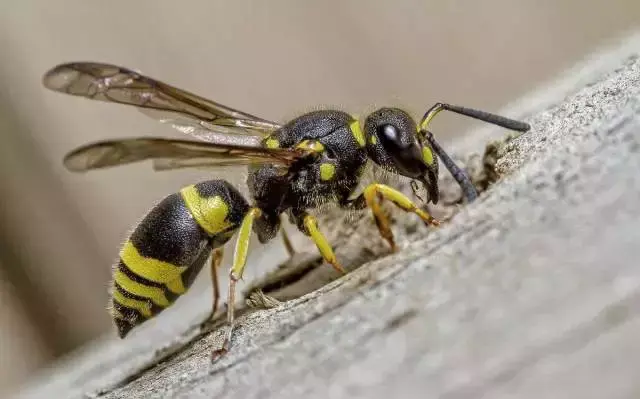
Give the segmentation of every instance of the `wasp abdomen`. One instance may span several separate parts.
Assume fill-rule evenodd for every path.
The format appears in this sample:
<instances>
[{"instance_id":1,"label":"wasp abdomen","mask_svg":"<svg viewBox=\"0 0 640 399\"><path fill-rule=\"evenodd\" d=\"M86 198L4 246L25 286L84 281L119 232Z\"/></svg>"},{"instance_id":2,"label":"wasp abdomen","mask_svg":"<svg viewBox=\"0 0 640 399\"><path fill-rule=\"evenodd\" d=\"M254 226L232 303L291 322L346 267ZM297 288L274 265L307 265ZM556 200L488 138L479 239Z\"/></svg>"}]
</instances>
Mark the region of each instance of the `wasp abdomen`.
<instances>
[{"instance_id":1,"label":"wasp abdomen","mask_svg":"<svg viewBox=\"0 0 640 399\"><path fill-rule=\"evenodd\" d=\"M124 337L132 328L151 318L169 306L188 289L208 258L212 249L222 246L231 238L249 209L249 205L239 192L224 180L212 180L185 187L180 192L169 195L153 208L138 225L120 251L120 259L115 268L112 292L112 314L120 336Z\"/></svg>"}]
</instances>

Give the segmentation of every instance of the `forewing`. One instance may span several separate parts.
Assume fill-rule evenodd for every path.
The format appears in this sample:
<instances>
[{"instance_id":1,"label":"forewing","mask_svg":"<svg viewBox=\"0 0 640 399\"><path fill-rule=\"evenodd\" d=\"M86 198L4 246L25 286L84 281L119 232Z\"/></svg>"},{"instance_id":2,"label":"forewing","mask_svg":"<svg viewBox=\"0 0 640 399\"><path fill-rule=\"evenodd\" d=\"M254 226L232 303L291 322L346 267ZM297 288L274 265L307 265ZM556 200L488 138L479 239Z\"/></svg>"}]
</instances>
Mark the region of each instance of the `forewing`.
<instances>
[{"instance_id":1,"label":"forewing","mask_svg":"<svg viewBox=\"0 0 640 399\"><path fill-rule=\"evenodd\" d=\"M136 106L144 113L164 123L168 123L182 131L181 127L197 127L197 131L189 133L201 138L197 133L216 132L224 134L247 135L264 135L278 128L278 124L223 105L149 77L135 71L126 68L108 64L91 62L74 62L59 65L47 72L43 79L44 86L55 91L96 100Z\"/></svg>"},{"instance_id":2,"label":"forewing","mask_svg":"<svg viewBox=\"0 0 640 399\"><path fill-rule=\"evenodd\" d=\"M162 170L191 167L208 167L238 165L259 164L265 163L287 167L297 160L307 155L305 151L293 149L276 149L220 144L183 140L176 140L160 138L133 138L129 139L102 141L83 146L69 153L63 161L68 170L80 172L143 161L148 160L153 160L155 169Z\"/></svg>"}]
</instances>

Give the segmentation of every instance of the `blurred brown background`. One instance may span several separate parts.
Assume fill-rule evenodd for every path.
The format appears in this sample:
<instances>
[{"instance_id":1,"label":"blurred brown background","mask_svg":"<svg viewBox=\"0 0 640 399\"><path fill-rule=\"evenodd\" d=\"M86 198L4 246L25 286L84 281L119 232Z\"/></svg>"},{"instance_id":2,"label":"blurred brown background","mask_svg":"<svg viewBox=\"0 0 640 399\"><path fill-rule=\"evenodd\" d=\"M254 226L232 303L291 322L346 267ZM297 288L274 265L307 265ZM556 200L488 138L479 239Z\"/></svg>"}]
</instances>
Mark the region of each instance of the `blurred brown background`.
<instances>
[{"instance_id":1,"label":"blurred brown background","mask_svg":"<svg viewBox=\"0 0 640 399\"><path fill-rule=\"evenodd\" d=\"M576 62L595 49L640 24L640 3L636 0L596 1L572 0L403 1L241 2L107 2L30 0L1 3L0 20L0 128L0 188L0 394L26 379L33 371L100 334L113 334L105 308L111 264L125 235L156 200L186 184L208 177L201 172L152 173L146 164L83 175L70 174L62 168L61 159L68 150L92 140L146 134L179 135L130 109L46 92L41 85L41 74L57 63L74 60L104 61L138 69L152 76L265 118L281 121L318 106L334 106L362 114L376 105L400 105L418 116L435 101L445 101L495 111ZM433 126L439 136L461 134L471 122L444 116ZM241 181L240 174L230 180Z\"/></svg>"}]
</instances>

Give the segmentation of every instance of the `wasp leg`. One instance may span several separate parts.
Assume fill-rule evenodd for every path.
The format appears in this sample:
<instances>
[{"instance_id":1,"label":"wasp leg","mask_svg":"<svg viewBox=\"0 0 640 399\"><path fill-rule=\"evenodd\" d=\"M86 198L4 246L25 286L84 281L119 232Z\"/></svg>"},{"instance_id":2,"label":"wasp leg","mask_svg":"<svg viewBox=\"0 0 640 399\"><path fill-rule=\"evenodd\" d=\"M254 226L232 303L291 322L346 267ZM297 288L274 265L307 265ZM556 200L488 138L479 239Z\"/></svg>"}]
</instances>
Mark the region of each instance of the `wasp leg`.
<instances>
[{"instance_id":1,"label":"wasp leg","mask_svg":"<svg viewBox=\"0 0 640 399\"><path fill-rule=\"evenodd\" d=\"M295 252L295 249L294 249L290 238L284 227L285 226L281 226L281 230L283 242L287 252L290 258L294 256Z\"/></svg>"},{"instance_id":2,"label":"wasp leg","mask_svg":"<svg viewBox=\"0 0 640 399\"><path fill-rule=\"evenodd\" d=\"M209 321L213 319L217 310L219 302L220 292L218 270L221 264L223 257L223 247L220 247L213 250L211 257L210 269L213 291L213 299L212 310L209 317Z\"/></svg>"},{"instance_id":3,"label":"wasp leg","mask_svg":"<svg viewBox=\"0 0 640 399\"><path fill-rule=\"evenodd\" d=\"M245 267L252 229L255 218L259 217L261 213L260 209L256 208L252 208L245 216L241 224L235 248L233 263L229 276L229 280L227 306L227 317L228 331L221 348L213 352L212 362L229 352L234 326L235 296L235 290L237 281L242 279L243 272Z\"/></svg>"},{"instance_id":4,"label":"wasp leg","mask_svg":"<svg viewBox=\"0 0 640 399\"><path fill-rule=\"evenodd\" d=\"M318 227L317 220L314 216L302 211L301 213L295 214L294 218L298 229L313 240L324 260L331 265L332 265L335 270L342 274L346 274L346 270L340 265L330 244L325 237L320 231Z\"/></svg>"},{"instance_id":5,"label":"wasp leg","mask_svg":"<svg viewBox=\"0 0 640 399\"><path fill-rule=\"evenodd\" d=\"M378 183L372 183L364 189L363 193L357 198L354 201L356 207L364 201L368 207L372 210L376 224L382 237L389 243L393 251L397 251L397 247L391 230L389 221L387 217L380 206L380 202L383 198L389 200L397 206L405 211L415 213L428 225L438 226L440 222L435 219L427 212L421 209L407 197L400 192L386 185Z\"/></svg>"}]
</instances>

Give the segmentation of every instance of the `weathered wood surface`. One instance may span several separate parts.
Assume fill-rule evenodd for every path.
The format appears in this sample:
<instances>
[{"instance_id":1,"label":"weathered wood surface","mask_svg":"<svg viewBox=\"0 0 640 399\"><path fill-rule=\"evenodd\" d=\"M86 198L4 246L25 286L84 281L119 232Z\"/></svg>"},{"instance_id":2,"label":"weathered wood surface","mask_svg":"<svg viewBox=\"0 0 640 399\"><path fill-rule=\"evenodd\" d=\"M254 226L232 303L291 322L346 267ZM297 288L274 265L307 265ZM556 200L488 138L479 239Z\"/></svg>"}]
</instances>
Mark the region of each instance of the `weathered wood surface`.
<instances>
[{"instance_id":1,"label":"weathered wood surface","mask_svg":"<svg viewBox=\"0 0 640 399\"><path fill-rule=\"evenodd\" d=\"M448 224L430 233L401 215L398 234L408 237L404 251L374 260L350 274L300 298L240 317L231 354L211 366L209 352L220 344L224 329L217 329L183 347L173 345L176 354L127 380L136 368L153 361L153 340L167 341L171 330L154 339L138 336L138 349L124 352L112 343L79 361L66 372L53 373L48 382L24 391L23 397L66 397L97 391L104 398L192 397L265 398L357 398L423 397L456 398L502 397L537 398L640 398L640 152L640 58L631 55L606 74L528 118L534 130L501 148L496 170L505 175L474 204L462 208ZM368 255L348 248L372 236L355 236L337 252L355 263ZM184 342L197 334L193 331L181 335ZM382 249L381 241L368 246Z\"/></svg>"}]
</instances>

